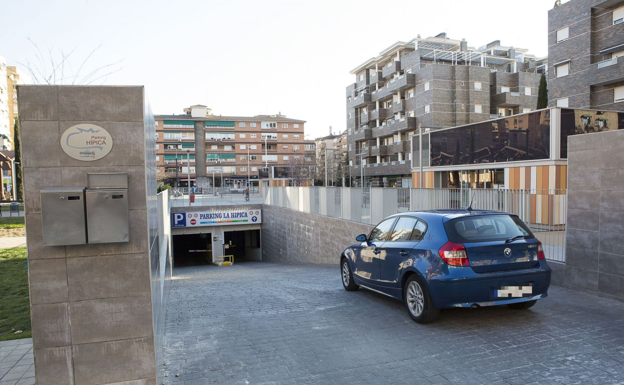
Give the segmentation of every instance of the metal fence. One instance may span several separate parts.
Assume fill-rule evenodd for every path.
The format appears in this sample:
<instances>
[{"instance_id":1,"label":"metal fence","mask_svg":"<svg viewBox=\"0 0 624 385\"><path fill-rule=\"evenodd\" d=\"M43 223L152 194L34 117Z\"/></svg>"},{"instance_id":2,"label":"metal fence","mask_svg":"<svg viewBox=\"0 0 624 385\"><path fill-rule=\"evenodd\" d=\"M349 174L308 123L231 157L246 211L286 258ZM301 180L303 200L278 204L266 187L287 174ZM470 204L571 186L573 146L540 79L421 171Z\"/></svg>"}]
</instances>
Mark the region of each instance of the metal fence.
<instances>
[{"instance_id":1,"label":"metal fence","mask_svg":"<svg viewBox=\"0 0 624 385\"><path fill-rule=\"evenodd\" d=\"M376 224L386 217L399 212L444 209L461 209L470 206L474 209L505 211L519 216L531 229L543 244L547 258L561 262L565 261L565 240L567 201L566 189L557 190L471 189L419 189L397 188L309 187L269 187L263 189L264 204L288 208L299 211L368 224Z\"/></svg>"}]
</instances>

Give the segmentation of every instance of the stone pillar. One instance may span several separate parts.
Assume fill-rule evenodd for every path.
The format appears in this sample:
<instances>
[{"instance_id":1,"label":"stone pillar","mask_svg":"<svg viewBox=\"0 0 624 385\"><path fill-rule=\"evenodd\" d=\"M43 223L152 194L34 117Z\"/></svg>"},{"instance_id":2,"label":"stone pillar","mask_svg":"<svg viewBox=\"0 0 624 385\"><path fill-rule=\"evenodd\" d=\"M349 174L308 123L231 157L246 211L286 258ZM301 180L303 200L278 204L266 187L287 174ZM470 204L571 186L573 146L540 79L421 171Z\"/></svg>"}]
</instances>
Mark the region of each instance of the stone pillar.
<instances>
[{"instance_id":1,"label":"stone pillar","mask_svg":"<svg viewBox=\"0 0 624 385\"><path fill-rule=\"evenodd\" d=\"M157 384L150 270L150 246L157 237L156 197L154 119L145 99L143 87L39 86L19 86L18 91L19 98L25 198L25 206L31 312L36 375L37 384ZM127 172L128 178L129 242L62 246L43 246L40 190L49 187L72 187L87 186L87 173ZM109 133L113 143L110 153L98 160L87 161L71 158L61 147L61 137L68 128L82 124L89 124L103 128Z\"/></svg>"}]
</instances>

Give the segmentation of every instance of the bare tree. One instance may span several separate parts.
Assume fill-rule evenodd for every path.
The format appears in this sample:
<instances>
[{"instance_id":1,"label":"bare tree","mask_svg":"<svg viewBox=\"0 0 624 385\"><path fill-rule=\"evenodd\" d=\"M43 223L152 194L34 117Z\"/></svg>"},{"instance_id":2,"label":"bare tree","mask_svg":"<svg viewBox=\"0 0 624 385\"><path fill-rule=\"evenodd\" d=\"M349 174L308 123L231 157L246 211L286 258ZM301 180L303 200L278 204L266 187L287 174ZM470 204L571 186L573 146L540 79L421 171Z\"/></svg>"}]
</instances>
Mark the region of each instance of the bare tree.
<instances>
[{"instance_id":1,"label":"bare tree","mask_svg":"<svg viewBox=\"0 0 624 385\"><path fill-rule=\"evenodd\" d=\"M310 164L305 163L304 158L295 159L294 156L289 158L289 162L287 166L289 176L292 181L292 186L300 186L304 185L304 182L310 180L312 173L310 169Z\"/></svg>"},{"instance_id":2,"label":"bare tree","mask_svg":"<svg viewBox=\"0 0 624 385\"><path fill-rule=\"evenodd\" d=\"M61 85L65 84L74 85L79 85L102 84L106 82L108 76L121 70L120 61L103 65L92 69L88 69L88 62L103 45L100 45L95 48L82 60L76 59L80 63L75 71L72 63L75 59L75 54L77 47L68 52L62 50L57 48L49 48L45 54L35 42L28 38L28 41L34 46L35 52L35 60L31 61L27 59L25 63L17 63L27 69L34 84L55 85Z\"/></svg>"}]
</instances>

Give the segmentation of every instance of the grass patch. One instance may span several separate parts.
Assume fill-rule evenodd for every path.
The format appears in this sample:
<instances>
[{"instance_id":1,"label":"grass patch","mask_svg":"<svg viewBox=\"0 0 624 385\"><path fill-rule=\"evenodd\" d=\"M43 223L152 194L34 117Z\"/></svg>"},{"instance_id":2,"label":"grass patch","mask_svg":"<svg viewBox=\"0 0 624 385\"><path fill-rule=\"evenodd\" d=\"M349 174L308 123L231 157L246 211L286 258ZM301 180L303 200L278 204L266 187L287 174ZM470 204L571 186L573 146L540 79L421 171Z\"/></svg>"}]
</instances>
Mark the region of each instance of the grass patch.
<instances>
[{"instance_id":1,"label":"grass patch","mask_svg":"<svg viewBox=\"0 0 624 385\"><path fill-rule=\"evenodd\" d=\"M6 229L21 228L25 227L24 217L0 217L0 229Z\"/></svg>"},{"instance_id":2,"label":"grass patch","mask_svg":"<svg viewBox=\"0 0 624 385\"><path fill-rule=\"evenodd\" d=\"M28 279L26 251L26 247L19 247L15 248L0 249L0 341L27 338L32 336L31 328L30 313ZM13 334L18 330L23 330L22 334Z\"/></svg>"}]
</instances>

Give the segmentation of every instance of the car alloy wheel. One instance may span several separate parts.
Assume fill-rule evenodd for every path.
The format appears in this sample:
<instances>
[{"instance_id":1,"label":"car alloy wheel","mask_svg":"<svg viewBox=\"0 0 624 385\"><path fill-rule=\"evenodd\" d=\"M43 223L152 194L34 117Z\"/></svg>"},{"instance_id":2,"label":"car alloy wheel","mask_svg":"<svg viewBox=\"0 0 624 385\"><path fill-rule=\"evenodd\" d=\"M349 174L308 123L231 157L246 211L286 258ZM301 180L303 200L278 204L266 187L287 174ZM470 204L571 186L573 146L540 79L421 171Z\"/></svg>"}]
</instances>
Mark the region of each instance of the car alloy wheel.
<instances>
[{"instance_id":1,"label":"car alloy wheel","mask_svg":"<svg viewBox=\"0 0 624 385\"><path fill-rule=\"evenodd\" d=\"M350 280L350 275L348 263L345 261L343 264L342 273L342 277L343 283L345 287L349 286Z\"/></svg>"},{"instance_id":2,"label":"car alloy wheel","mask_svg":"<svg viewBox=\"0 0 624 385\"><path fill-rule=\"evenodd\" d=\"M418 317L422 314L424 307L424 297L422 289L416 280L409 283L407 293L407 299L408 307L411 313L414 317Z\"/></svg>"}]
</instances>

